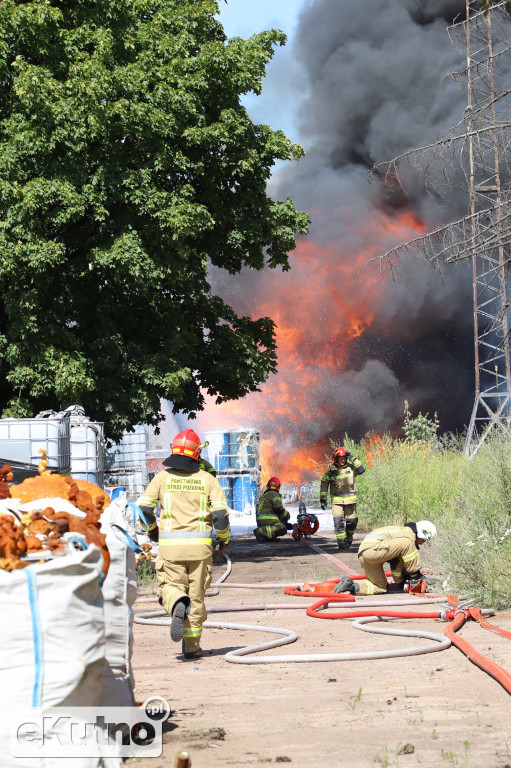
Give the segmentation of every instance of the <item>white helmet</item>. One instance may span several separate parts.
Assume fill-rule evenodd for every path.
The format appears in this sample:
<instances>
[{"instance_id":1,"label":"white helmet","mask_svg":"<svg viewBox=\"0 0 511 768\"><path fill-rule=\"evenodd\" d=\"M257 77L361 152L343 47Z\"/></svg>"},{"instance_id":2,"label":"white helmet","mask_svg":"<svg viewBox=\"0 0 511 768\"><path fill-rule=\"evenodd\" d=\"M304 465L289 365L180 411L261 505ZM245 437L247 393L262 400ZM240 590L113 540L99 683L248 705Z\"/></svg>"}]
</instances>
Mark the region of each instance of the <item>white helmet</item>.
<instances>
[{"instance_id":1,"label":"white helmet","mask_svg":"<svg viewBox=\"0 0 511 768\"><path fill-rule=\"evenodd\" d=\"M437 531L436 527L432 521L426 520L421 520L416 522L417 533L417 537L428 541L437 536Z\"/></svg>"}]
</instances>

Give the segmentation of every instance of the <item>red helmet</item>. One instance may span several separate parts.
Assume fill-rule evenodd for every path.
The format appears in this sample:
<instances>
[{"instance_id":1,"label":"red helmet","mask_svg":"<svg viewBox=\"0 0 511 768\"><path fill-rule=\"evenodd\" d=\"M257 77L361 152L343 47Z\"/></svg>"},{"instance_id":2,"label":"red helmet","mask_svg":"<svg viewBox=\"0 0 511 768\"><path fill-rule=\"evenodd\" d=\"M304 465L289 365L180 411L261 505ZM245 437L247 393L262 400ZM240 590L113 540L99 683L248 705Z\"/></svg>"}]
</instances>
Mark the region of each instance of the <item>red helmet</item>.
<instances>
[{"instance_id":1,"label":"red helmet","mask_svg":"<svg viewBox=\"0 0 511 768\"><path fill-rule=\"evenodd\" d=\"M269 480L267 484L268 489L273 489L271 490L279 491L280 489L281 483L278 477L272 476Z\"/></svg>"},{"instance_id":2,"label":"red helmet","mask_svg":"<svg viewBox=\"0 0 511 768\"><path fill-rule=\"evenodd\" d=\"M187 456L193 459L198 460L200 453L200 448L201 442L199 436L191 429L185 429L177 434L172 441L172 454L178 454Z\"/></svg>"},{"instance_id":3,"label":"red helmet","mask_svg":"<svg viewBox=\"0 0 511 768\"><path fill-rule=\"evenodd\" d=\"M338 459L342 457L346 457L347 453L343 446L338 446L340 447L337 447L333 454L334 463L337 459Z\"/></svg>"}]
</instances>

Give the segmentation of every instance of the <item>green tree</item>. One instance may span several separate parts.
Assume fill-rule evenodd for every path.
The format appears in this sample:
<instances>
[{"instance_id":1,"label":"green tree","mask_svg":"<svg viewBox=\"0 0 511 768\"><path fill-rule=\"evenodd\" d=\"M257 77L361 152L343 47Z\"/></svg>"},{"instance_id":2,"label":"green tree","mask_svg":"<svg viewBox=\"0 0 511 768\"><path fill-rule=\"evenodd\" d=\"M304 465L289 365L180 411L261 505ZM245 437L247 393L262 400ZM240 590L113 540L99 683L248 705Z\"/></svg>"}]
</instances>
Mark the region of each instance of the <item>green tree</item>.
<instances>
[{"instance_id":1,"label":"green tree","mask_svg":"<svg viewBox=\"0 0 511 768\"><path fill-rule=\"evenodd\" d=\"M203 407L203 391L224 400L238 398L258 387L276 367L274 324L269 318L242 318L210 291L207 276L209 262L234 274L244 267L289 269L287 253L296 246L296 235L308 231L308 215L296 211L292 200L274 201L267 196L266 185L275 160L298 159L304 152L280 131L252 123L240 101L241 94L260 91L267 63L286 36L272 29L247 39L227 39L218 19L215 0L4 0L0 4L0 400L4 415L34 415L37 411L80 403L91 418L105 421L107 435L114 438L133 423L158 423L160 397L173 401L176 409L192 412Z\"/></svg>"}]
</instances>

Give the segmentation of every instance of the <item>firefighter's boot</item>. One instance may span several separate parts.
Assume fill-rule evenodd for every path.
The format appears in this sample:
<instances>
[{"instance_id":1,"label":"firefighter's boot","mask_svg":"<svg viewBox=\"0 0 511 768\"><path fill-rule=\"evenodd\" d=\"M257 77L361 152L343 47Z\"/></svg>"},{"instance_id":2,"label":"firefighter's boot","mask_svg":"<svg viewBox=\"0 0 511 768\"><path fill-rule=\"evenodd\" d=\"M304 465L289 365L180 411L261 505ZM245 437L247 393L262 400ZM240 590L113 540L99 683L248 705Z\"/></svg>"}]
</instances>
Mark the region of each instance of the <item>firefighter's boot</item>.
<instances>
[{"instance_id":1,"label":"firefighter's boot","mask_svg":"<svg viewBox=\"0 0 511 768\"><path fill-rule=\"evenodd\" d=\"M353 595L358 593L359 589L358 585L348 576L344 575L338 584L332 589L333 593L342 593L346 592Z\"/></svg>"},{"instance_id":2,"label":"firefighter's boot","mask_svg":"<svg viewBox=\"0 0 511 768\"><path fill-rule=\"evenodd\" d=\"M187 652L185 649L185 645L183 640L182 647L182 653L185 659L189 660L192 659L197 659L203 656L203 651L200 647L194 651Z\"/></svg>"},{"instance_id":3,"label":"firefighter's boot","mask_svg":"<svg viewBox=\"0 0 511 768\"><path fill-rule=\"evenodd\" d=\"M170 626L170 634L171 638L174 642L178 642L183 639L184 625L184 621L190 612L191 602L189 597L183 598L177 601L173 607L171 617L172 615Z\"/></svg>"},{"instance_id":4,"label":"firefighter's boot","mask_svg":"<svg viewBox=\"0 0 511 768\"><path fill-rule=\"evenodd\" d=\"M344 520L343 516L334 516L333 520L334 524L334 529L338 547L341 550L347 549L348 545L346 539L346 532Z\"/></svg>"},{"instance_id":5,"label":"firefighter's boot","mask_svg":"<svg viewBox=\"0 0 511 768\"><path fill-rule=\"evenodd\" d=\"M349 548L353 543L354 534L358 524L358 517L353 517L345 520L346 532L346 541Z\"/></svg>"}]
</instances>

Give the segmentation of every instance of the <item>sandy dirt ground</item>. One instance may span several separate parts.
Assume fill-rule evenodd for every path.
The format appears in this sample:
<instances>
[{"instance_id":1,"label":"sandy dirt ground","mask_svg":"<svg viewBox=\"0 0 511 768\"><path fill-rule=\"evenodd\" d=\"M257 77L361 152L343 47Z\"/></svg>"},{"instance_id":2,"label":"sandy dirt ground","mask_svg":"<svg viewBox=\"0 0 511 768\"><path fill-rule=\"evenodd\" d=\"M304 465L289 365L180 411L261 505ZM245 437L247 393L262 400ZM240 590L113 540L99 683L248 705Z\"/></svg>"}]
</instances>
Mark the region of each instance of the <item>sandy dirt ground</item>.
<instances>
[{"instance_id":1,"label":"sandy dirt ground","mask_svg":"<svg viewBox=\"0 0 511 768\"><path fill-rule=\"evenodd\" d=\"M468 660L455 646L439 652L390 659L244 665L225 661L227 651L272 639L276 636L249 630L204 628L202 642L205 655L198 661L184 661L179 646L170 640L168 627L135 624L134 668L137 702L158 694L168 700L173 710L164 728L163 755L159 758L129 759L128 768L172 767L179 750L188 750L194 768L210 768L268 763L291 763L297 767L390 766L397 768L511 768L511 700L504 688ZM329 654L432 645L429 640L372 634L354 629L352 620L311 618L303 608L270 608L275 602L297 606L305 599L284 594L282 588L261 588L221 588L218 595L207 598L208 609L224 609L255 605L258 610L209 612L209 620L292 629L299 636L295 643L265 651L259 655ZM233 568L225 584L301 583L341 577L345 571L323 555L287 537L279 542L261 545L251 539L236 539L228 546ZM459 634L490 658L511 672L511 642L482 628L475 622L467 622ZM355 547L350 552L338 552L333 532L323 532L311 540L348 567L359 571ZM393 619L383 625L442 633L446 623L440 619ZM511 613L500 613L489 621L511 631ZM225 572L225 562L215 555L214 582ZM138 599L135 612L158 609L157 605ZM379 598L382 603L409 599L408 595L387 595ZM437 606L403 606L403 610L432 611ZM376 598L356 598L359 607Z\"/></svg>"}]
</instances>

